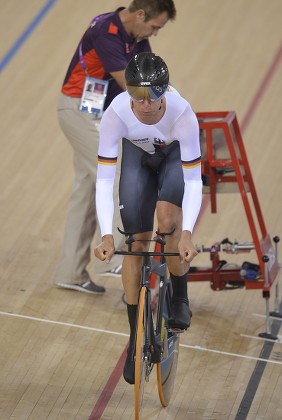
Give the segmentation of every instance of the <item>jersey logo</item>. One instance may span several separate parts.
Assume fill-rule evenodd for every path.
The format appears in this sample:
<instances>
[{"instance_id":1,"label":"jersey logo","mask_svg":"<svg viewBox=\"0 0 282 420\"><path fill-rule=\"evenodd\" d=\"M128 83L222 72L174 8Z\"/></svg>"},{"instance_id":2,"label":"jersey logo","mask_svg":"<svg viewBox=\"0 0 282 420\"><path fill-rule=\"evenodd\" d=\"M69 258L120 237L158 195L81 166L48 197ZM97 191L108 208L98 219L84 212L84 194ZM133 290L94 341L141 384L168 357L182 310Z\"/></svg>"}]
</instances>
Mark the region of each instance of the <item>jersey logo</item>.
<instances>
[{"instance_id":1,"label":"jersey logo","mask_svg":"<svg viewBox=\"0 0 282 420\"><path fill-rule=\"evenodd\" d=\"M162 146L166 145L166 142L165 141L155 137L154 140L154 145Z\"/></svg>"},{"instance_id":2,"label":"jersey logo","mask_svg":"<svg viewBox=\"0 0 282 420\"><path fill-rule=\"evenodd\" d=\"M114 24L111 22L109 26L108 33L110 33L116 35L118 32L118 27Z\"/></svg>"}]
</instances>

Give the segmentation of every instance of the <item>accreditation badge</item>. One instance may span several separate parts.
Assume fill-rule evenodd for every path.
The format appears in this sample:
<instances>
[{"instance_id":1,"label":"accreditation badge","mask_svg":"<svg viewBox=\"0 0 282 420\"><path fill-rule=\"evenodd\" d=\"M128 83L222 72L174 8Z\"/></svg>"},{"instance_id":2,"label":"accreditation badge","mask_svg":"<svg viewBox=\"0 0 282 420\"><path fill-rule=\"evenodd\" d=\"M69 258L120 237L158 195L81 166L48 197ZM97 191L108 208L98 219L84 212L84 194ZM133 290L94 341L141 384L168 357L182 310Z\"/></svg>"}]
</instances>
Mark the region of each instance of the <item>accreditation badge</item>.
<instances>
[{"instance_id":1,"label":"accreditation badge","mask_svg":"<svg viewBox=\"0 0 282 420\"><path fill-rule=\"evenodd\" d=\"M87 112L93 114L98 118L102 117L104 105L107 93L108 85L108 81L94 78L87 76L85 82L80 104L79 109L84 112Z\"/></svg>"}]
</instances>

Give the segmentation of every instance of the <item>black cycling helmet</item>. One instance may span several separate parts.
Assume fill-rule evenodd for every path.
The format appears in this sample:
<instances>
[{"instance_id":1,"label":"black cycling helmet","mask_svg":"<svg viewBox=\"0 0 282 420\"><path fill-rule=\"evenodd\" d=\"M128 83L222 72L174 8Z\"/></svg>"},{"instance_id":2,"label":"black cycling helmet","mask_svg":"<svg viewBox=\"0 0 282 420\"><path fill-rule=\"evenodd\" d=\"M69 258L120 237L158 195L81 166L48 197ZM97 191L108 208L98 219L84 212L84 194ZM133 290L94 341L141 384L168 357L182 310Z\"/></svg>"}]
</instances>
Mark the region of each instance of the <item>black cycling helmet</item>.
<instances>
[{"instance_id":1,"label":"black cycling helmet","mask_svg":"<svg viewBox=\"0 0 282 420\"><path fill-rule=\"evenodd\" d=\"M169 81L169 72L166 64L162 59L162 58L150 52L145 52L135 55L129 62L125 71L125 75L127 90L130 96L137 101L143 101L146 97L153 101L157 101L165 94Z\"/></svg>"}]
</instances>

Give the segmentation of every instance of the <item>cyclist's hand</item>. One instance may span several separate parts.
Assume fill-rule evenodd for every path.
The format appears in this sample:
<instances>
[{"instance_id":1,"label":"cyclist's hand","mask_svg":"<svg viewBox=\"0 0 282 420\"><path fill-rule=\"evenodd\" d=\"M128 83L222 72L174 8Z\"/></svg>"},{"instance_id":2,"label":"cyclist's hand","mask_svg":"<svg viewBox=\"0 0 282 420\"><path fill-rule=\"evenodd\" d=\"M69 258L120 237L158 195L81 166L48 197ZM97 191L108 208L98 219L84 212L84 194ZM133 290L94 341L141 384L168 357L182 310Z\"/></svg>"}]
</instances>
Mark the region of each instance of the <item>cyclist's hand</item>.
<instances>
[{"instance_id":1,"label":"cyclist's hand","mask_svg":"<svg viewBox=\"0 0 282 420\"><path fill-rule=\"evenodd\" d=\"M105 263L109 263L114 253L115 249L114 244L114 240L112 235L107 235L103 236L102 241L94 250L94 252L95 256L101 260L107 262Z\"/></svg>"},{"instance_id":2,"label":"cyclist's hand","mask_svg":"<svg viewBox=\"0 0 282 420\"><path fill-rule=\"evenodd\" d=\"M185 262L190 263L198 253L195 247L192 242L191 237L191 233L188 231L183 231L178 245L180 256L181 262L183 263Z\"/></svg>"}]
</instances>

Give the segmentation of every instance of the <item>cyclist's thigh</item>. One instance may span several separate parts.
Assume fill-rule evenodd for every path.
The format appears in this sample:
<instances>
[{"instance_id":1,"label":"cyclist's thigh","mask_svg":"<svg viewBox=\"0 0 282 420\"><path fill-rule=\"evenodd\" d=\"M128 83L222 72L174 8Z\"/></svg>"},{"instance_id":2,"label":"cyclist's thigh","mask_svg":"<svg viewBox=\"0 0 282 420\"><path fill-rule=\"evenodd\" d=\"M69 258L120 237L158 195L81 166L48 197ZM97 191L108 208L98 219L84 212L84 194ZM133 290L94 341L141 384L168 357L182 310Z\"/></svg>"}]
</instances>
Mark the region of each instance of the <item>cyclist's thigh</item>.
<instances>
[{"instance_id":1,"label":"cyclist's thigh","mask_svg":"<svg viewBox=\"0 0 282 420\"><path fill-rule=\"evenodd\" d=\"M169 146L171 149L164 162L161 166L159 175L158 179L159 181L159 194L158 201L166 201L170 203L174 204L179 207L182 207L182 202L184 191L184 182L182 165L181 160L179 142L175 141Z\"/></svg>"},{"instance_id":2,"label":"cyclist's thigh","mask_svg":"<svg viewBox=\"0 0 282 420\"><path fill-rule=\"evenodd\" d=\"M150 168L142 166L141 161L144 151L131 143L128 139L123 139L121 171L119 190L120 212L125 232L145 232L153 230L154 214L157 197L157 180L155 175Z\"/></svg>"}]
</instances>

